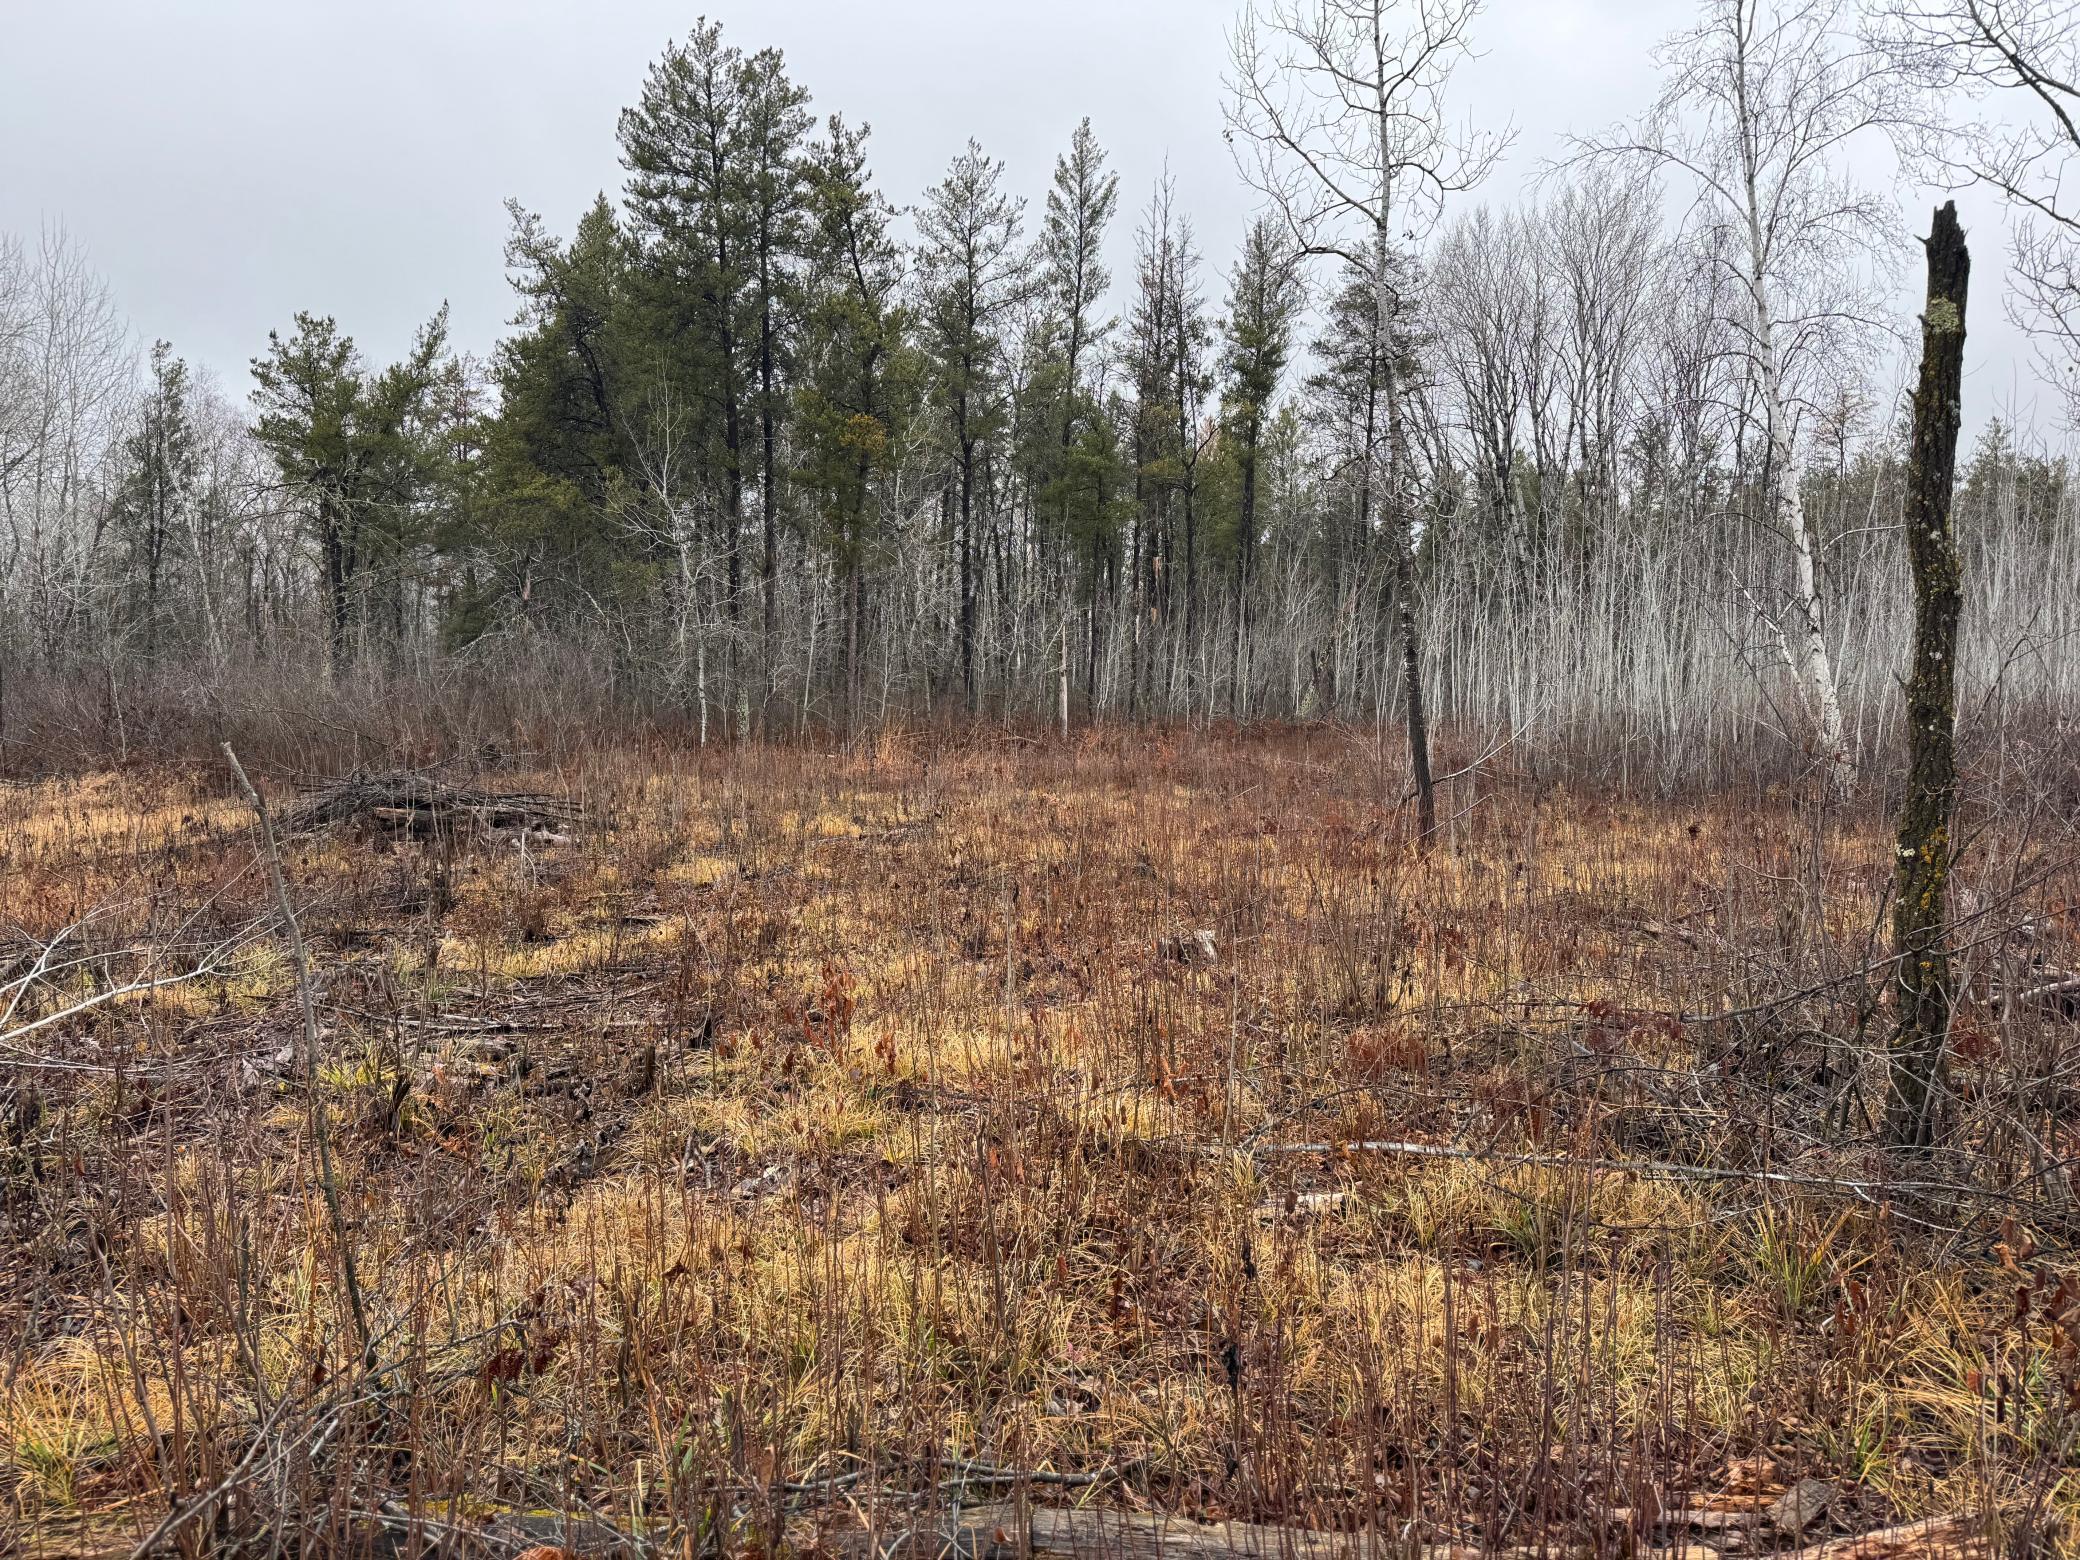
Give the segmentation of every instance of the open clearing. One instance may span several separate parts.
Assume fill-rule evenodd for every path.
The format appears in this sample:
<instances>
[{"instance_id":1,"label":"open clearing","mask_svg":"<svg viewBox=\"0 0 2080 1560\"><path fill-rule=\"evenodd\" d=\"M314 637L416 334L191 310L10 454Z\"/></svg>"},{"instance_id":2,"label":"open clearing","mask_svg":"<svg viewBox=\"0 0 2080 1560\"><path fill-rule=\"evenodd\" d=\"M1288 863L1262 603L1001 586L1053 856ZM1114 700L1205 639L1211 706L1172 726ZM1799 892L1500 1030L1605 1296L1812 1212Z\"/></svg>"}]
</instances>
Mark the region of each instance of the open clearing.
<instances>
[{"instance_id":1,"label":"open clearing","mask_svg":"<svg viewBox=\"0 0 2080 1560\"><path fill-rule=\"evenodd\" d=\"M8 1043L0 1162L5 1505L28 1554L124 1553L179 1511L185 1548L267 1533L346 1552L412 1553L419 1542L506 1548L564 1530L581 1550L641 1540L765 1552L927 1530L955 1507L1012 1501L1617 1554L1642 1545L1752 1554L1959 1512L1990 1513L1999 1533L2070 1546L2080 1386L2072 1023L2056 1002L2008 1001L2037 971L2076 967L2080 873L2041 828L1971 826L1948 1148L1912 1161L1879 1155L1889 830L1878 811L1821 812L1783 797L1625 805L1481 772L1453 782L1439 848L1418 854L1368 734L881 740L863 753L617 749L471 783L570 798L580 822L524 834L394 810L284 841L283 859L315 971L321 1052L306 1084L295 982L251 818L224 773L151 770L0 792L0 899L19 1025L103 991L208 965L210 974L113 999ZM313 1139L324 1121L366 1326L357 1321Z\"/></svg>"}]
</instances>

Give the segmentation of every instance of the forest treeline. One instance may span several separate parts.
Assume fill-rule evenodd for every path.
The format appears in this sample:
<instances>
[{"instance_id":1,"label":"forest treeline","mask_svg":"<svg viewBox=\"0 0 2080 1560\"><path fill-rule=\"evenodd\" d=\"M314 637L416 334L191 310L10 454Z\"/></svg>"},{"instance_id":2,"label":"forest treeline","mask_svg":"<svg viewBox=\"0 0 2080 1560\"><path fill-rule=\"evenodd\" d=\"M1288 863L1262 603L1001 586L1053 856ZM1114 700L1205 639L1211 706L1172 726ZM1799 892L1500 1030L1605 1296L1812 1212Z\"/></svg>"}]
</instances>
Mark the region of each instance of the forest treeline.
<instances>
[{"instance_id":1,"label":"forest treeline","mask_svg":"<svg viewBox=\"0 0 2080 1560\"><path fill-rule=\"evenodd\" d=\"M623 185L560 223L512 203L506 259L517 315L488 362L455 350L437 313L397 362L373 361L318 300L257 345L248 385L204 383L164 340L139 353L115 301L62 233L0 240L0 763L38 769L63 742L148 746L270 712L385 732L414 710L461 733L591 711L673 721L707 742L957 713L1016 722L1253 719L1401 722L1416 690L1439 725L1482 745L1510 736L1611 776L1684 781L1732 761L1856 763L1896 719L1907 631L1900 350L1881 305L1914 229L1884 191L1852 187L1840 169L1851 137L1890 135L1913 166L2028 180L1997 141L1909 136L1932 92L2016 88L1968 31L1976 8L1927 4L1895 18L1817 3L1711 0L1663 52L1664 100L1562 159L1515 205L1476 190L1501 141L1448 142L1450 56L1478 38L1471 0L1337 0L1247 14L1236 27L1231 140L1265 202L1235 255L1207 255L1169 183L1124 191L1091 122L1075 125L1037 198L973 140L921 194L878 185L867 128L817 106L782 58L703 21L654 61L617 128ZM2080 710L2080 488L2070 461L1993 419L1963 462L1955 516L1966 565L1965 718L2020 718L2045 741ZM1374 81L1375 148L1308 104L1309 70L1384 16L1412 68ZM2052 208L2015 257L2020 301L2057 365L2072 224ZM1368 195L1309 201L1323 134ZM2026 34L2054 85L2069 32Z\"/></svg>"}]
</instances>

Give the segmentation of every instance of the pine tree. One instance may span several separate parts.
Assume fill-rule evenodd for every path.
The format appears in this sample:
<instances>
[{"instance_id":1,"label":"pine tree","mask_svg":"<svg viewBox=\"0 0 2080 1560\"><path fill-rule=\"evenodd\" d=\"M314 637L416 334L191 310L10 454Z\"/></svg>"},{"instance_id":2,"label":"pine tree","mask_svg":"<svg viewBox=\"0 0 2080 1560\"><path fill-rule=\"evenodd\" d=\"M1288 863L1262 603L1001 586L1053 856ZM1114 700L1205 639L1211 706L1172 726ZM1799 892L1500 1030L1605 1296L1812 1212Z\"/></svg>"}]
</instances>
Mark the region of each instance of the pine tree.
<instances>
[{"instance_id":1,"label":"pine tree","mask_svg":"<svg viewBox=\"0 0 2080 1560\"><path fill-rule=\"evenodd\" d=\"M328 609L330 663L335 674L346 666L355 616L365 614L371 573L380 573L393 590L401 590L401 555L418 541L419 506L438 463L427 412L446 340L446 306L418 334L407 357L372 377L365 372L351 338L341 334L332 318L299 313L289 339L270 331L268 355L252 360L257 438L273 459L284 486L302 511L318 542Z\"/></svg>"},{"instance_id":2,"label":"pine tree","mask_svg":"<svg viewBox=\"0 0 2080 1560\"><path fill-rule=\"evenodd\" d=\"M1247 232L1241 257L1231 279L1223 361L1223 436L1232 441L1238 487L1234 571L1236 608L1230 700L1232 713L1245 714L1255 562L1259 544L1258 485L1259 455L1267 418L1291 354L1292 333L1304 301L1294 256L1273 219L1260 217Z\"/></svg>"},{"instance_id":3,"label":"pine tree","mask_svg":"<svg viewBox=\"0 0 2080 1560\"><path fill-rule=\"evenodd\" d=\"M809 207L813 223L808 242L807 310L801 352L801 381L795 395L798 464L793 478L813 503L812 533L843 578L845 627L845 708L848 726L858 717L861 640L865 608L861 579L882 527L875 496L876 479L896 462L895 430L906 389L905 317L898 295L902 279L902 253L891 235L894 211L872 184L865 157L866 126L854 130L833 114L826 139L813 150L808 175Z\"/></svg>"},{"instance_id":4,"label":"pine tree","mask_svg":"<svg viewBox=\"0 0 2080 1560\"><path fill-rule=\"evenodd\" d=\"M186 528L186 512L198 474L199 458L189 412L187 368L164 340L155 341L149 356L149 381L139 409L137 427L124 442L124 477L115 501L115 517L125 536L130 566L141 579L144 600L136 613L143 628L145 661L156 664L161 648L165 575Z\"/></svg>"},{"instance_id":5,"label":"pine tree","mask_svg":"<svg viewBox=\"0 0 2080 1560\"><path fill-rule=\"evenodd\" d=\"M1408 300L1414 296L1413 263L1404 255L1390 254L1384 267L1393 301L1384 333L1380 325L1377 279L1382 269L1369 259L1345 266L1343 283L1330 298L1312 349L1319 366L1306 384L1337 448L1334 487L1347 496L1341 508L1347 520L1326 538L1326 567L1339 601L1355 586L1352 577L1378 558L1383 579L1399 590L1399 538L1392 521L1382 524L1377 479L1383 465L1381 447L1390 430L1387 401L1390 387L1396 387L1406 403L1422 381L1421 341ZM1324 690L1333 699L1333 685Z\"/></svg>"},{"instance_id":6,"label":"pine tree","mask_svg":"<svg viewBox=\"0 0 2080 1560\"><path fill-rule=\"evenodd\" d=\"M1002 191L1003 164L988 158L972 139L928 195L919 216L922 335L933 364L933 395L943 413L952 450L957 503L959 592L958 655L964 696L971 712L979 707L976 647L978 616L979 552L975 542L982 450L1005 424L1002 323L1009 308L1024 295L1028 278L1020 244L1024 204Z\"/></svg>"},{"instance_id":7,"label":"pine tree","mask_svg":"<svg viewBox=\"0 0 2080 1560\"><path fill-rule=\"evenodd\" d=\"M587 210L567 244L546 232L538 218L514 205L506 258L521 307L494 363L500 411L484 431L478 501L453 512L443 542L463 560L464 573L450 601L448 631L453 639L472 640L509 612L537 615L613 598L621 571L640 562L647 539L615 523L616 502L637 462L631 434L641 379L629 341L640 323L632 317L629 244L603 194Z\"/></svg>"},{"instance_id":8,"label":"pine tree","mask_svg":"<svg viewBox=\"0 0 2080 1560\"><path fill-rule=\"evenodd\" d=\"M1100 641L1101 575L1116 549L1111 498L1119 456L1102 407L1085 386L1090 367L1117 321L1102 315L1099 305L1112 280L1101 256L1105 230L1116 210L1118 178L1105 169L1105 156L1086 117L1073 133L1070 150L1057 161L1046 202L1038 256L1050 327L1061 357L1051 380L1058 403L1053 420L1059 427L1059 458L1049 482L1060 533L1065 576L1082 559L1087 618L1086 703L1095 712ZM1063 640L1066 653L1069 597L1063 596Z\"/></svg>"},{"instance_id":9,"label":"pine tree","mask_svg":"<svg viewBox=\"0 0 2080 1560\"><path fill-rule=\"evenodd\" d=\"M803 148L814 119L807 109L808 93L787 77L781 51L765 48L742 62L739 95L743 116L739 154L743 164L743 198L746 203L757 400L760 429L762 652L766 700L772 697L776 652L780 426L786 399L780 380L795 308L795 269L806 243L808 192Z\"/></svg>"},{"instance_id":10,"label":"pine tree","mask_svg":"<svg viewBox=\"0 0 2080 1560\"><path fill-rule=\"evenodd\" d=\"M719 494L719 524L726 562L724 607L730 630L727 700L736 701L741 725L749 725L750 699L736 672L743 623L744 413L747 375L757 372L757 342L746 345L747 312L754 337L758 319L755 212L746 188L747 68L741 51L723 42L720 25L702 19L683 44L672 44L651 67L637 105L622 112L619 127L623 164L630 174L625 200L642 247L650 331L675 354L669 371L681 395L701 408L710 451L708 485Z\"/></svg>"}]
</instances>

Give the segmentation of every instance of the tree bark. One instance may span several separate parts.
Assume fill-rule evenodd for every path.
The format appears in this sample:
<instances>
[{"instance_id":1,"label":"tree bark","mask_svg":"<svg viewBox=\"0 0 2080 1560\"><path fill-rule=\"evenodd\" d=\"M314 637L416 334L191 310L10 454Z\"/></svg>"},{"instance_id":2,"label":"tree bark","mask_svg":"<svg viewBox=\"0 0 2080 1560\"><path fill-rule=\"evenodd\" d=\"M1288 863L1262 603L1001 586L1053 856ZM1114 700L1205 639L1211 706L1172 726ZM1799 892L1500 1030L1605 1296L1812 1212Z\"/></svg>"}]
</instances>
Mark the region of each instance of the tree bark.
<instances>
[{"instance_id":1,"label":"tree bark","mask_svg":"<svg viewBox=\"0 0 2080 1560\"><path fill-rule=\"evenodd\" d=\"M1923 356L1914 400L1904 516L1915 598L1915 633L1906 700L1909 774L1898 834L1894 915L1899 1011L1891 1058L1887 1136L1896 1146L1925 1147L1934 1141L1934 1109L1944 1071L1952 992L1946 952L1947 885L1953 850L1949 829L1957 794L1954 693L1962 566L1951 514L1959 424L1969 256L1953 202L1937 210L1926 246L1928 270Z\"/></svg>"}]
</instances>

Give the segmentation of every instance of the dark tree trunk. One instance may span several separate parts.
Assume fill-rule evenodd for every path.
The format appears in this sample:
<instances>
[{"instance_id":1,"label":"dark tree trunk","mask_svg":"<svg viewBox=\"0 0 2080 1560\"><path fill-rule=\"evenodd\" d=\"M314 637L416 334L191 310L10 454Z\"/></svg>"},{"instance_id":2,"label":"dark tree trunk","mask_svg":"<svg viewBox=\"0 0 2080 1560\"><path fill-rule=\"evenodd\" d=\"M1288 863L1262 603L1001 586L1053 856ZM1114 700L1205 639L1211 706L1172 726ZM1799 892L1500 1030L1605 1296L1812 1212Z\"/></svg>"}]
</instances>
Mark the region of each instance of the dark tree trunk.
<instances>
[{"instance_id":1,"label":"dark tree trunk","mask_svg":"<svg viewBox=\"0 0 2080 1560\"><path fill-rule=\"evenodd\" d=\"M1092 721L1099 719L1097 679L1100 655L1100 599L1103 568L1103 540L1094 536L1092 547L1090 589L1087 617L1086 707Z\"/></svg>"},{"instance_id":2,"label":"dark tree trunk","mask_svg":"<svg viewBox=\"0 0 2080 1560\"><path fill-rule=\"evenodd\" d=\"M1387 371L1386 406L1390 477L1385 495L1394 537L1398 628L1402 646L1406 726L1418 812L1418 837L1422 848L1427 850L1436 830L1434 787L1430 758L1428 722L1421 687L1421 651L1416 604L1416 577L1412 518L1408 512L1406 436L1398 392L1390 365Z\"/></svg>"},{"instance_id":3,"label":"dark tree trunk","mask_svg":"<svg viewBox=\"0 0 2080 1560\"><path fill-rule=\"evenodd\" d=\"M1259 431L1255 414L1248 419L1240 458L1241 498L1237 542L1236 603L1229 703L1230 715L1239 720L1247 717L1248 709L1245 679L1248 674L1250 607L1256 532L1256 486Z\"/></svg>"},{"instance_id":4,"label":"dark tree trunk","mask_svg":"<svg viewBox=\"0 0 2080 1560\"><path fill-rule=\"evenodd\" d=\"M1893 1042L1886 1127L1888 1140L1903 1147L1927 1147L1934 1139L1936 1101L1943 1076L1952 995L1946 951L1948 878L1953 851L1949 829L1956 799L1954 684L1963 569L1951 517L1960 410L1969 256L1952 202L1937 210L1927 245L1928 284L1922 364L1914 398L1904 516L1915 602L1913 661L1906 692L1909 774L1898 834L1893 939L1898 963L1898 1025Z\"/></svg>"},{"instance_id":5,"label":"dark tree trunk","mask_svg":"<svg viewBox=\"0 0 2080 1560\"><path fill-rule=\"evenodd\" d=\"M1142 714L1142 670L1147 637L1150 632L1148 620L1154 592L1144 564L1144 537L1152 554L1155 526L1148 487L1143 476L1147 456L1144 442L1136 438L1134 514L1128 545L1129 577L1127 596L1129 635L1127 707L1129 721L1138 721Z\"/></svg>"},{"instance_id":6,"label":"dark tree trunk","mask_svg":"<svg viewBox=\"0 0 2080 1560\"><path fill-rule=\"evenodd\" d=\"M322 523L322 549L329 607L329 629L328 644L331 672L335 676L345 668L349 646L350 605L347 549L340 522L336 518L328 517Z\"/></svg>"}]
</instances>

